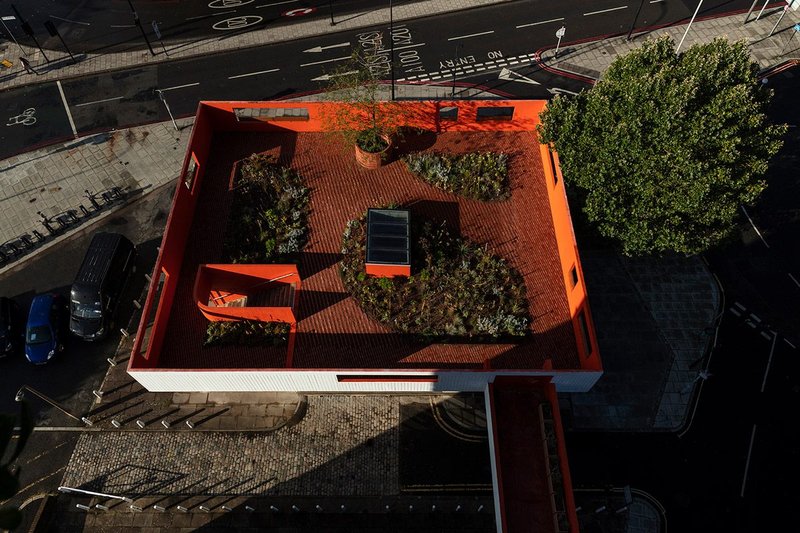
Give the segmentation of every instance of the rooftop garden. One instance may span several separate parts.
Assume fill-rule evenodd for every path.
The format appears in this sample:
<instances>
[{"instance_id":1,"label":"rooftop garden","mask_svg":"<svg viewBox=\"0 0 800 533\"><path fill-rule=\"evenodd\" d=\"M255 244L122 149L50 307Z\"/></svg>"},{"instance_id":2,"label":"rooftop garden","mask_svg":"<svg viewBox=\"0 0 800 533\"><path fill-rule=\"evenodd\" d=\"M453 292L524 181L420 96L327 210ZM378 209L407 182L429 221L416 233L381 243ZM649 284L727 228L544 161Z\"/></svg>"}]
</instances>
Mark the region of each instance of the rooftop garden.
<instances>
[{"instance_id":1,"label":"rooftop garden","mask_svg":"<svg viewBox=\"0 0 800 533\"><path fill-rule=\"evenodd\" d=\"M403 156L403 161L411 172L432 185L452 193L472 199L486 201L503 200L511 196L508 181L508 157L505 153L475 152L461 155L443 154L428 152L417 152Z\"/></svg>"},{"instance_id":2,"label":"rooftop garden","mask_svg":"<svg viewBox=\"0 0 800 533\"><path fill-rule=\"evenodd\" d=\"M503 259L492 254L487 247L474 244L452 233L443 225L427 222L411 224L412 276L406 277L385 278L368 276L365 271L366 243L366 215L349 222L344 232L340 273L345 287L369 316L398 332L420 335L428 340L493 342L526 335L530 321L524 282L521 275Z\"/></svg>"},{"instance_id":3,"label":"rooftop garden","mask_svg":"<svg viewBox=\"0 0 800 533\"><path fill-rule=\"evenodd\" d=\"M292 256L301 251L307 241L308 230L307 226L309 191L303 184L302 177L291 168L278 164L273 156L262 154L253 154L240 162L234 181L233 196L223 247L224 261L240 264L255 263L283 263L292 262ZM286 345L290 324L275 322L245 321L234 322L210 322L207 328L204 346L227 345L233 344L247 346Z\"/></svg>"}]
</instances>

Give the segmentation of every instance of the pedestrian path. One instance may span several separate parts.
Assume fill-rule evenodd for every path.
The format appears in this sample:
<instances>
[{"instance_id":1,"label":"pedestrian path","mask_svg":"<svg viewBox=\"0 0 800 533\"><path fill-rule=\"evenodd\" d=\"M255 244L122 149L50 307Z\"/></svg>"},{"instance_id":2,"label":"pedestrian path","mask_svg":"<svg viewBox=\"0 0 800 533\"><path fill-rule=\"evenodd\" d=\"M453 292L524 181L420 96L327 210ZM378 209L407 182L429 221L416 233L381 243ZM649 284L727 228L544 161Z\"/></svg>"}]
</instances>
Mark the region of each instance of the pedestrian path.
<instances>
[{"instance_id":1,"label":"pedestrian path","mask_svg":"<svg viewBox=\"0 0 800 533\"><path fill-rule=\"evenodd\" d=\"M757 21L758 10L751 14L745 24L746 13L741 13L695 21L687 31L688 23L664 28L655 28L634 33L630 42L625 35L598 40L576 43L562 43L557 56L555 47L537 51L540 63L549 70L590 80L597 80L617 56L623 55L640 46L646 39L669 35L677 45L686 34L681 50L685 50L695 44L709 42L718 37L726 37L731 41L744 40L748 43L752 56L765 73L787 62L800 60L800 36L796 28L800 21L800 11L787 10L784 15L783 7L768 8Z\"/></svg>"}]
</instances>

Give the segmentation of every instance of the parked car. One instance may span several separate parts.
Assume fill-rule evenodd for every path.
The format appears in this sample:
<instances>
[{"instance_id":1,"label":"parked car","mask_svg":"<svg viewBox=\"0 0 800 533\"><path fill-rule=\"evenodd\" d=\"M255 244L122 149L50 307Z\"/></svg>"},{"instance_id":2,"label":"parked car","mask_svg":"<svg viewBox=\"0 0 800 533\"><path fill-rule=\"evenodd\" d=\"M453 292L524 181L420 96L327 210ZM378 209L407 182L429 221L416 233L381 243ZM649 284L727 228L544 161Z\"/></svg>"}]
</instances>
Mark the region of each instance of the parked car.
<instances>
[{"instance_id":1,"label":"parked car","mask_svg":"<svg viewBox=\"0 0 800 533\"><path fill-rule=\"evenodd\" d=\"M20 313L18 304L11 299L6 297L0 297L0 358L10 354L21 345L22 338Z\"/></svg>"},{"instance_id":2,"label":"parked car","mask_svg":"<svg viewBox=\"0 0 800 533\"><path fill-rule=\"evenodd\" d=\"M103 232L94 235L71 289L70 296L70 331L75 335L85 340L93 341L102 338L111 327L111 323L120 297L127 281L134 268L136 253L134 245L124 235Z\"/></svg>"},{"instance_id":3,"label":"parked car","mask_svg":"<svg viewBox=\"0 0 800 533\"><path fill-rule=\"evenodd\" d=\"M25 334L25 355L29 362L36 364L43 364L50 360L56 353L63 350L63 334L65 330L66 314L66 302L62 296L50 294L36 295L31 304Z\"/></svg>"}]
</instances>

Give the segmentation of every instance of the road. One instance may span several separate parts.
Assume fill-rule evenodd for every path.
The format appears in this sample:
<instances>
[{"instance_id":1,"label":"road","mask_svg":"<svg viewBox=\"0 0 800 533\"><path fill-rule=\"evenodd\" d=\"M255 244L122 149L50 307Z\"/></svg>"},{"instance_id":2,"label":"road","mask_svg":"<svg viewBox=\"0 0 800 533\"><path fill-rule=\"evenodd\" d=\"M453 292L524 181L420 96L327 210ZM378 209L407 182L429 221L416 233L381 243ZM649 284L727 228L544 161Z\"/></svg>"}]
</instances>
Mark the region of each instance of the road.
<instances>
[{"instance_id":1,"label":"road","mask_svg":"<svg viewBox=\"0 0 800 533\"><path fill-rule=\"evenodd\" d=\"M513 97L546 98L559 91L578 91L586 85L570 78L559 78L531 67L531 54L539 48L554 45L554 33L562 24L568 27L566 40L574 40L627 30L634 13L632 6L614 10L615 2L591 2L591 10L578 2L571 6L571 16L560 3L537 3L535 11L530 2L516 2L430 17L393 25L391 33L387 27L373 27L144 67L139 67L13 89L0 93L0 111L7 124L0 128L0 159L32 147L98 131L169 119L154 90L160 89L175 116L192 116L200 100L254 100L273 99L326 87L326 77L357 48L373 48L384 61L384 78L390 79L391 48L394 44L394 75L398 82L422 82L484 85ZM663 24L689 17L690 9L678 0L666 0L646 4L639 17L641 24ZM707 2L709 9L730 9L742 2L717 2ZM29 108L36 121L24 122Z\"/></svg>"}]
</instances>

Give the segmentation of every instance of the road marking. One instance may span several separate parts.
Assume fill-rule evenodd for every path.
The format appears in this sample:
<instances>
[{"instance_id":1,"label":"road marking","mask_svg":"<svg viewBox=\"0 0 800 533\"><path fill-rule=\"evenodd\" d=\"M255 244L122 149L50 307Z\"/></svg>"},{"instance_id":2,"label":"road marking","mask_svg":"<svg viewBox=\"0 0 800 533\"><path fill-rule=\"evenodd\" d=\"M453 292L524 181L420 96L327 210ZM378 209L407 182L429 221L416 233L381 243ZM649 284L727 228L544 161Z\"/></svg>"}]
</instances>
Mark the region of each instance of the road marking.
<instances>
[{"instance_id":1,"label":"road marking","mask_svg":"<svg viewBox=\"0 0 800 533\"><path fill-rule=\"evenodd\" d=\"M513 71L507 68L503 68L498 76L499 79L507 81L514 81L536 85L540 84L534 80L530 78Z\"/></svg>"},{"instance_id":2,"label":"road marking","mask_svg":"<svg viewBox=\"0 0 800 533\"><path fill-rule=\"evenodd\" d=\"M478 33L448 38L448 41L452 41L456 40L469 38L478 36L491 34L494 33L494 30L490 30L492 31L489 31Z\"/></svg>"},{"instance_id":3,"label":"road marking","mask_svg":"<svg viewBox=\"0 0 800 533\"><path fill-rule=\"evenodd\" d=\"M743 205L741 205L741 208L747 218L755 231L765 246L769 249L770 247L764 238L759 230L756 226Z\"/></svg>"},{"instance_id":4,"label":"road marking","mask_svg":"<svg viewBox=\"0 0 800 533\"><path fill-rule=\"evenodd\" d=\"M761 322L761 319L759 317L752 313L750 313L750 317L754 322L759 323Z\"/></svg>"},{"instance_id":5,"label":"road marking","mask_svg":"<svg viewBox=\"0 0 800 533\"><path fill-rule=\"evenodd\" d=\"M597 11L582 14L584 15L582 16L589 16L599 14L616 11L618 10L627 9L627 5L623 6L621 6L613 8Z\"/></svg>"},{"instance_id":6,"label":"road marking","mask_svg":"<svg viewBox=\"0 0 800 533\"><path fill-rule=\"evenodd\" d=\"M160 89L162 93L163 92L189 87L195 86L199 85L199 82L194 82L196 83L192 83L176 86Z\"/></svg>"},{"instance_id":7,"label":"road marking","mask_svg":"<svg viewBox=\"0 0 800 533\"><path fill-rule=\"evenodd\" d=\"M788 273L789 278L799 287L800 287L800 282L790 273Z\"/></svg>"},{"instance_id":8,"label":"road marking","mask_svg":"<svg viewBox=\"0 0 800 533\"><path fill-rule=\"evenodd\" d=\"M649 2L650 4L661 3L665 2L667 0L650 0Z\"/></svg>"},{"instance_id":9,"label":"road marking","mask_svg":"<svg viewBox=\"0 0 800 533\"><path fill-rule=\"evenodd\" d=\"M87 22L76 21L60 17L53 15L49 15L50 18L52 18L64 21L70 23L89 26L91 24Z\"/></svg>"},{"instance_id":10,"label":"road marking","mask_svg":"<svg viewBox=\"0 0 800 533\"><path fill-rule=\"evenodd\" d=\"M326 46L318 46L302 51L305 53L319 53L325 50L334 48L347 47L352 44L349 42L340 43Z\"/></svg>"},{"instance_id":11,"label":"road marking","mask_svg":"<svg viewBox=\"0 0 800 533\"><path fill-rule=\"evenodd\" d=\"M72 131L74 136L77 138L77 132L73 118L65 97L65 96L60 80L57 80L57 86L65 109Z\"/></svg>"},{"instance_id":12,"label":"road marking","mask_svg":"<svg viewBox=\"0 0 800 533\"><path fill-rule=\"evenodd\" d=\"M762 394L764 392L768 375L771 365L773 357L777 336L776 332L772 331L773 336L772 341L768 362L765 371L762 383L761 390Z\"/></svg>"},{"instance_id":13,"label":"road marking","mask_svg":"<svg viewBox=\"0 0 800 533\"><path fill-rule=\"evenodd\" d=\"M741 310L741 311L745 311L746 309L746 307L740 303L738 302L734 302L734 306Z\"/></svg>"},{"instance_id":14,"label":"road marking","mask_svg":"<svg viewBox=\"0 0 800 533\"><path fill-rule=\"evenodd\" d=\"M287 0L283 1L274 3L261 5L259 6L255 6L255 8L260 8L269 7L286 4L293 3L297 2L299 0Z\"/></svg>"},{"instance_id":15,"label":"road marking","mask_svg":"<svg viewBox=\"0 0 800 533\"><path fill-rule=\"evenodd\" d=\"M91 105L110 101L117 100L124 98L124 96L120 96L118 97L114 97L100 100L77 104L74 105L74 107L78 107Z\"/></svg>"},{"instance_id":16,"label":"road marking","mask_svg":"<svg viewBox=\"0 0 800 533\"><path fill-rule=\"evenodd\" d=\"M745 322L747 325L754 329L756 328L756 324L751 321L750 319L746 319Z\"/></svg>"},{"instance_id":17,"label":"road marking","mask_svg":"<svg viewBox=\"0 0 800 533\"><path fill-rule=\"evenodd\" d=\"M346 56L342 57L336 58L314 62L302 64L299 66L303 67L321 64L331 62L346 60L351 58L351 56Z\"/></svg>"},{"instance_id":18,"label":"road marking","mask_svg":"<svg viewBox=\"0 0 800 533\"><path fill-rule=\"evenodd\" d=\"M563 17L561 18L551 19L549 20L525 24L516 26L517 29L533 26L550 23L566 20Z\"/></svg>"},{"instance_id":19,"label":"road marking","mask_svg":"<svg viewBox=\"0 0 800 533\"><path fill-rule=\"evenodd\" d=\"M321 76L312 79L311 81L329 81L331 78L353 74L356 74L360 71L355 70L334 74L325 74Z\"/></svg>"},{"instance_id":20,"label":"road marking","mask_svg":"<svg viewBox=\"0 0 800 533\"><path fill-rule=\"evenodd\" d=\"M740 494L740 497L744 498L744 494L747 477L753 447L756 430L756 425L754 424L753 426L747 457L743 478Z\"/></svg>"},{"instance_id":21,"label":"road marking","mask_svg":"<svg viewBox=\"0 0 800 533\"><path fill-rule=\"evenodd\" d=\"M741 317L742 315L740 311L733 307L732 306L729 310L738 317Z\"/></svg>"},{"instance_id":22,"label":"road marking","mask_svg":"<svg viewBox=\"0 0 800 533\"><path fill-rule=\"evenodd\" d=\"M135 27L135 25L110 25L111 28L131 28Z\"/></svg>"},{"instance_id":23,"label":"road marking","mask_svg":"<svg viewBox=\"0 0 800 533\"><path fill-rule=\"evenodd\" d=\"M34 116L35 112L35 108L27 108L20 114L15 116L9 117L6 126L12 126L16 125L21 124L25 126L29 126L33 125L37 122L37 118Z\"/></svg>"},{"instance_id":24,"label":"road marking","mask_svg":"<svg viewBox=\"0 0 800 533\"><path fill-rule=\"evenodd\" d=\"M796 349L796 346L791 342L788 339L784 338L784 342L790 346L791 348Z\"/></svg>"},{"instance_id":25,"label":"road marking","mask_svg":"<svg viewBox=\"0 0 800 533\"><path fill-rule=\"evenodd\" d=\"M208 14L191 17L184 19L188 21L191 20L196 20L201 19L218 16L222 15L236 12L236 10L231 10L227 11Z\"/></svg>"},{"instance_id":26,"label":"road marking","mask_svg":"<svg viewBox=\"0 0 800 533\"><path fill-rule=\"evenodd\" d=\"M418 47L427 45L425 44L427 43L416 43L418 44L414 44L397 47L394 48L395 51L403 50L405 49Z\"/></svg>"},{"instance_id":27,"label":"road marking","mask_svg":"<svg viewBox=\"0 0 800 533\"><path fill-rule=\"evenodd\" d=\"M772 337L765 331L761 331L760 334L763 337L767 340L772 340Z\"/></svg>"},{"instance_id":28,"label":"road marking","mask_svg":"<svg viewBox=\"0 0 800 533\"><path fill-rule=\"evenodd\" d=\"M279 71L280 69L276 68L275 69L271 69L267 70L242 74L228 77L228 79L234 79L241 78L258 75L268 73Z\"/></svg>"}]
</instances>

